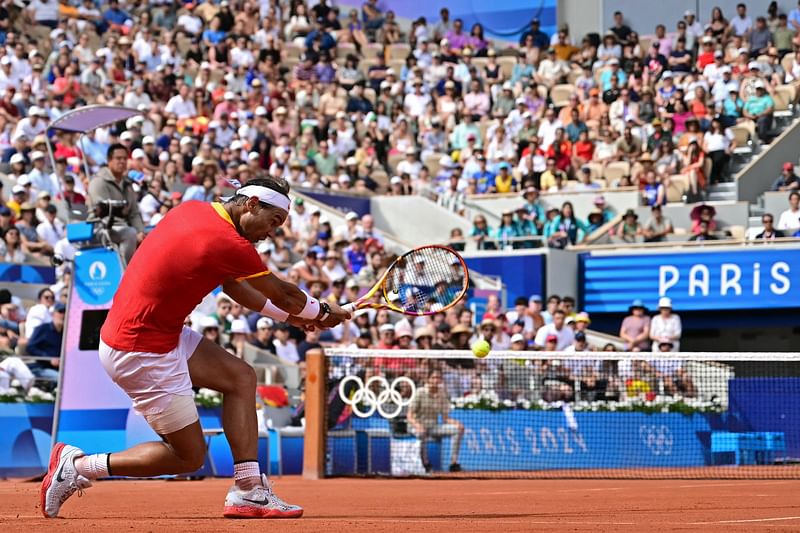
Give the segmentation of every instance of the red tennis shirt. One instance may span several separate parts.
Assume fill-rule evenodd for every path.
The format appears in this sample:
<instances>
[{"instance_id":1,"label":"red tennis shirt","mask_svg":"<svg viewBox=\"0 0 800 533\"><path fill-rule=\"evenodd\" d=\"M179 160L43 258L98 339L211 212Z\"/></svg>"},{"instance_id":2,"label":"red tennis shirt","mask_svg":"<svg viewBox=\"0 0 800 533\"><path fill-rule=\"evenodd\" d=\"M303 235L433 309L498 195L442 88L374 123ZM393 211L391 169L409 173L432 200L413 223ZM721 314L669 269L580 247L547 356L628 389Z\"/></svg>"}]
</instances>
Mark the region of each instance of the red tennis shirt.
<instances>
[{"instance_id":1,"label":"red tennis shirt","mask_svg":"<svg viewBox=\"0 0 800 533\"><path fill-rule=\"evenodd\" d=\"M101 332L102 341L116 350L157 353L168 353L177 346L185 319L209 293L229 278L240 280L268 274L254 246L237 232L229 216L221 204L189 201L172 210L145 239L135 254L124 274Z\"/></svg>"}]
</instances>

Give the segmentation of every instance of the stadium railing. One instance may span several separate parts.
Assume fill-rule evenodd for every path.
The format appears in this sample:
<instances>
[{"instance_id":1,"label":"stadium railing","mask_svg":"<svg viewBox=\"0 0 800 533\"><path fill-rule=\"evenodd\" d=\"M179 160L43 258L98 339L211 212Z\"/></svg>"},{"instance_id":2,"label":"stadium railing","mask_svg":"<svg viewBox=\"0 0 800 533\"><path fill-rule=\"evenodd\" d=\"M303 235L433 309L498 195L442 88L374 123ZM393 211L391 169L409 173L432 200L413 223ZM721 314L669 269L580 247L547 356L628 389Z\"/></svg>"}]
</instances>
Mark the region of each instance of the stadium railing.
<instances>
[{"instance_id":1,"label":"stadium railing","mask_svg":"<svg viewBox=\"0 0 800 533\"><path fill-rule=\"evenodd\" d=\"M436 476L570 478L720 478L747 479L800 478L800 377L794 353L625 353L495 352L482 360L465 351L396 351L328 349L325 354L308 360L305 467L307 476ZM458 453L459 473L449 472L454 453ZM435 416L438 409L447 411L447 419ZM438 383L440 393L433 394L431 381ZM414 423L424 421L422 436ZM429 466L423 464L423 450Z\"/></svg>"}]
</instances>

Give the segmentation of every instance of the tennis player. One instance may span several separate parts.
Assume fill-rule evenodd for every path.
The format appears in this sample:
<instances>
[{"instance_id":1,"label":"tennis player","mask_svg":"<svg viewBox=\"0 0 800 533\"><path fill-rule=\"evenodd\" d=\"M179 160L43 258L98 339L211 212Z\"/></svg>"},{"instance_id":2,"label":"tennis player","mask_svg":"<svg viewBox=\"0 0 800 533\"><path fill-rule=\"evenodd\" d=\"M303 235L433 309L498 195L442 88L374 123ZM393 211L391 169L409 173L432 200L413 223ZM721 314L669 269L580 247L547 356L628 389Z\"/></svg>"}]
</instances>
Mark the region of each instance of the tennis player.
<instances>
[{"instance_id":1,"label":"tennis player","mask_svg":"<svg viewBox=\"0 0 800 533\"><path fill-rule=\"evenodd\" d=\"M269 179L253 179L223 203L185 202L170 212L143 242L125 272L101 332L100 359L110 378L130 396L134 407L164 441L147 442L120 452L87 455L76 447L58 443L51 452L49 468L39 491L43 515L56 518L63 503L74 493L88 488L94 479L110 476L147 477L196 471L205 463L206 447L192 393L192 387L206 387L224 394L222 422L234 459L234 486L228 491L223 516L235 518L300 518L303 508L286 503L274 494L266 476L260 472L257 460L257 418L253 403L256 393L256 376L252 367L183 324L185 319L207 294L220 285L237 302L268 317L306 327L330 328L349 318L350 314L334 303L321 302L267 271L252 243L266 239L287 219L290 202L287 183Z\"/></svg>"}]
</instances>

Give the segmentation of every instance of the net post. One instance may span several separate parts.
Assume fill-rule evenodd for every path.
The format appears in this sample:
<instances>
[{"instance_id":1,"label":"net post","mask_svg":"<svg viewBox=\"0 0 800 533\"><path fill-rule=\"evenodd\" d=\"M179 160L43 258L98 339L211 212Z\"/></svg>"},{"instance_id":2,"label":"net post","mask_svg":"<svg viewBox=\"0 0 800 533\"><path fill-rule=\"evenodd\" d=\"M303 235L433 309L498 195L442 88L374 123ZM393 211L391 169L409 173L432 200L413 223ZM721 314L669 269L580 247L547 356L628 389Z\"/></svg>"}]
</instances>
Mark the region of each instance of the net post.
<instances>
[{"instance_id":1,"label":"net post","mask_svg":"<svg viewBox=\"0 0 800 533\"><path fill-rule=\"evenodd\" d=\"M325 356L322 349L312 349L306 355L305 422L303 473L303 479L315 480L323 478L325 470L325 415L326 411L325 390L326 377L325 364Z\"/></svg>"}]
</instances>

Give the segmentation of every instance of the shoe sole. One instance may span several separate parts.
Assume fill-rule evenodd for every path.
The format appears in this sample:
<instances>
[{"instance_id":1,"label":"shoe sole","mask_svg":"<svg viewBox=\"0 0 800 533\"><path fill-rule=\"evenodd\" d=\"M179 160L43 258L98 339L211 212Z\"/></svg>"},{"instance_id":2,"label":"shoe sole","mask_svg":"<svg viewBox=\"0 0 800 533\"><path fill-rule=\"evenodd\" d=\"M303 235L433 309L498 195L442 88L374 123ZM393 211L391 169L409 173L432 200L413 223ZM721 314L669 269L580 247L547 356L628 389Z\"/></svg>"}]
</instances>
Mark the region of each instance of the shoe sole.
<instances>
[{"instance_id":1,"label":"shoe sole","mask_svg":"<svg viewBox=\"0 0 800 533\"><path fill-rule=\"evenodd\" d=\"M243 519L285 519L300 518L303 514L303 509L292 511L283 512L276 509L267 509L259 507L247 506L225 506L223 514L224 518Z\"/></svg>"},{"instance_id":2,"label":"shoe sole","mask_svg":"<svg viewBox=\"0 0 800 533\"><path fill-rule=\"evenodd\" d=\"M51 452L47 473L42 481L40 488L40 506L42 514L46 518L55 518L48 515L46 511L46 494L52 484L52 480L61 457L61 453L65 446L65 443L57 443Z\"/></svg>"}]
</instances>

